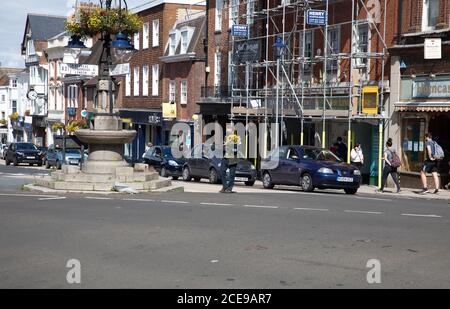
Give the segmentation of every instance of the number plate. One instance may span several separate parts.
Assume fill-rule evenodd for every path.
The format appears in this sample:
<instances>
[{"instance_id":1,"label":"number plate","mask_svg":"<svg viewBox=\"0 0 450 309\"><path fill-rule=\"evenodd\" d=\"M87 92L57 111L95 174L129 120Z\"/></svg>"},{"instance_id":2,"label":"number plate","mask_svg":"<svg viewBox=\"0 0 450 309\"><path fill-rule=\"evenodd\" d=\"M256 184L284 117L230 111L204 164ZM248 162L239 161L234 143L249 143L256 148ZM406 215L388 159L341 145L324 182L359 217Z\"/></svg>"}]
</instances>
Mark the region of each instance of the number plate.
<instances>
[{"instance_id":1,"label":"number plate","mask_svg":"<svg viewBox=\"0 0 450 309\"><path fill-rule=\"evenodd\" d=\"M78 164L78 161L76 160L72 160L71 159L70 164Z\"/></svg>"},{"instance_id":2,"label":"number plate","mask_svg":"<svg viewBox=\"0 0 450 309\"><path fill-rule=\"evenodd\" d=\"M32 156L28 156L27 159L34 159L36 158Z\"/></svg>"},{"instance_id":3,"label":"number plate","mask_svg":"<svg viewBox=\"0 0 450 309\"><path fill-rule=\"evenodd\" d=\"M248 181L248 178L242 177L237 177L236 176L235 181Z\"/></svg>"},{"instance_id":4,"label":"number plate","mask_svg":"<svg viewBox=\"0 0 450 309\"><path fill-rule=\"evenodd\" d=\"M353 182L353 178L349 177L339 177L338 176L337 181L342 182Z\"/></svg>"}]
</instances>

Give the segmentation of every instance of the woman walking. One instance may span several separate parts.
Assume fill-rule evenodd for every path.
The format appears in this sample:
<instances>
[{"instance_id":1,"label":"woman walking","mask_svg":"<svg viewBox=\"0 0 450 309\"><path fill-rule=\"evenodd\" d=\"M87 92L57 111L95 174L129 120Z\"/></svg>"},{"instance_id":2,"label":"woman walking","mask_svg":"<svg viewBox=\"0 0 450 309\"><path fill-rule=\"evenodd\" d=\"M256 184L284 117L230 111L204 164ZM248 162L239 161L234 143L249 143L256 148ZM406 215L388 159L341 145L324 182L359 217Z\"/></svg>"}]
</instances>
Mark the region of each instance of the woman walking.
<instances>
[{"instance_id":1,"label":"woman walking","mask_svg":"<svg viewBox=\"0 0 450 309\"><path fill-rule=\"evenodd\" d=\"M399 160L395 150L392 146L392 140L390 137L386 143L386 149L384 153L384 157L385 165L383 171L381 187L377 192L383 193L386 182L390 173L397 188L397 193L401 192L400 191L400 186L398 178L397 169L399 165Z\"/></svg>"},{"instance_id":2,"label":"woman walking","mask_svg":"<svg viewBox=\"0 0 450 309\"><path fill-rule=\"evenodd\" d=\"M359 142L357 142L352 150L350 155L352 164L358 168L360 171L364 163L364 157L361 146Z\"/></svg>"}]
</instances>

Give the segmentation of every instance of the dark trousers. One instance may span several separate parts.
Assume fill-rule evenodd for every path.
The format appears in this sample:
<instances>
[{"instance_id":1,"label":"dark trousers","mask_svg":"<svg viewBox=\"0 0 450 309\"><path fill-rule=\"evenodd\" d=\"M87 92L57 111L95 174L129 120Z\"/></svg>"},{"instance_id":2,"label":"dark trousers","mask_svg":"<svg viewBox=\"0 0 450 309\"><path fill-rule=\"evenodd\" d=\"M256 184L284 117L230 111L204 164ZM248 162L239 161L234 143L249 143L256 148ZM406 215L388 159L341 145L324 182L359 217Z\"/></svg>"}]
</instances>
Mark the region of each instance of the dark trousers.
<instances>
[{"instance_id":1,"label":"dark trousers","mask_svg":"<svg viewBox=\"0 0 450 309\"><path fill-rule=\"evenodd\" d=\"M383 190L386 184L387 179L389 175L390 173L398 190L400 190L400 186L398 178L397 169L398 168L394 168L387 164L384 166L382 178L381 190Z\"/></svg>"},{"instance_id":2,"label":"dark trousers","mask_svg":"<svg viewBox=\"0 0 450 309\"><path fill-rule=\"evenodd\" d=\"M221 175L223 187L223 190L229 190L231 191L234 185L236 170L236 165L235 164L231 165L228 164L228 160L224 159L226 160L222 160L221 167ZM229 173L226 173L227 169L229 169Z\"/></svg>"}]
</instances>

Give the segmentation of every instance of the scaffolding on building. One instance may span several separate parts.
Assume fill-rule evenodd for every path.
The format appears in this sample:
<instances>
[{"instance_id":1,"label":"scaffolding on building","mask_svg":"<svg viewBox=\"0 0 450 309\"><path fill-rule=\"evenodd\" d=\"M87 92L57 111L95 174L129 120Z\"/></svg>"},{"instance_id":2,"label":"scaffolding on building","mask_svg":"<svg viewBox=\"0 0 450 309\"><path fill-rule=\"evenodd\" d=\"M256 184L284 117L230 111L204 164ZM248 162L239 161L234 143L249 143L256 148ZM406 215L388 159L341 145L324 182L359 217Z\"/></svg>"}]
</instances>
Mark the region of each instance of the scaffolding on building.
<instances>
[{"instance_id":1,"label":"scaffolding on building","mask_svg":"<svg viewBox=\"0 0 450 309\"><path fill-rule=\"evenodd\" d=\"M248 25L248 37L231 36L230 48L233 54L229 63L229 85L231 85L231 120L239 120L244 118L247 124L250 118L268 123L274 120L277 124L277 136L282 144L283 139L279 137L283 132L278 128L285 118L299 119L300 125L300 144L304 144L304 120L322 121L321 147L326 148L325 123L330 119L348 120L348 139L350 143L352 121L359 119L371 119L379 122L381 138L384 119L382 111L385 101L384 95L388 86L385 80L384 71L387 51L386 40L386 0L368 0L372 5L377 2L374 7L368 8L365 0L229 0L229 11L230 25ZM377 111L373 114L363 113L362 102L363 88L369 84L378 87L377 96L380 103ZM319 10L326 13L325 23L321 25L312 25L307 21L308 10ZM279 64L274 56L273 45L277 38L285 45ZM345 45L345 51L341 50L342 29L351 32ZM331 6L333 10L333 19L338 20L345 16L346 20L335 22L329 20ZM344 10L336 14L335 8L348 6L350 12ZM253 50L243 45L256 42ZM350 150L346 160L350 162ZM314 46L323 48L314 51ZM377 42L376 46L372 46L371 42ZM382 11L381 1L385 7ZM321 37L322 43L316 40Z\"/></svg>"}]
</instances>

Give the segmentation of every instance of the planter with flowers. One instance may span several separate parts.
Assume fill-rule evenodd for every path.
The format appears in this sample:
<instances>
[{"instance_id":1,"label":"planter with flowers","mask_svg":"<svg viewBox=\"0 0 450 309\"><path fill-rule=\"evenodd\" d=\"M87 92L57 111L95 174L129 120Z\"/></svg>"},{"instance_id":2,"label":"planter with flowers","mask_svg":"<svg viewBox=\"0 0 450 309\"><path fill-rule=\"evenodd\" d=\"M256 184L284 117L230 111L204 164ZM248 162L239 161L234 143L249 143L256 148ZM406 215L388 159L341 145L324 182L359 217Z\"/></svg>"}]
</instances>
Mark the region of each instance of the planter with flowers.
<instances>
[{"instance_id":1,"label":"planter with flowers","mask_svg":"<svg viewBox=\"0 0 450 309\"><path fill-rule=\"evenodd\" d=\"M60 123L61 122L57 122L53 124L52 125L52 129L55 133L56 132L59 130L64 128L64 124Z\"/></svg>"},{"instance_id":2,"label":"planter with flowers","mask_svg":"<svg viewBox=\"0 0 450 309\"><path fill-rule=\"evenodd\" d=\"M129 36L139 31L142 26L142 22L141 18L125 9L115 8L107 9L95 7L79 8L76 13L70 17L66 23L66 30L68 31L78 38L87 37L94 37L100 34L110 34L115 35L119 33Z\"/></svg>"},{"instance_id":3,"label":"planter with flowers","mask_svg":"<svg viewBox=\"0 0 450 309\"><path fill-rule=\"evenodd\" d=\"M5 126L7 124L7 120L5 119L0 119L0 126Z\"/></svg>"}]
</instances>

